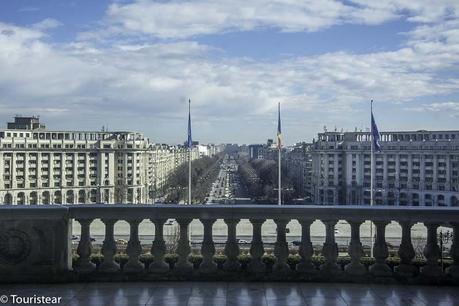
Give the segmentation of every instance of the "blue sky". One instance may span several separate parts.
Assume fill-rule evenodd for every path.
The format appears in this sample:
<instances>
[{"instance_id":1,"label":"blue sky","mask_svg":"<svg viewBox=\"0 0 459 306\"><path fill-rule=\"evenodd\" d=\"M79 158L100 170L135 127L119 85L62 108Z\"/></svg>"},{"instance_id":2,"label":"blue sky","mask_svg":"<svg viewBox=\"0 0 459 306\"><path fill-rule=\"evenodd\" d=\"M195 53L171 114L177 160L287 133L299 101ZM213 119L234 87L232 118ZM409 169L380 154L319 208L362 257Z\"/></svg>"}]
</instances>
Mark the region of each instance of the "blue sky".
<instances>
[{"instance_id":1,"label":"blue sky","mask_svg":"<svg viewBox=\"0 0 459 306\"><path fill-rule=\"evenodd\" d=\"M135 1L74 1L38 0L32 1L0 1L0 120L5 123L15 114L37 114L52 129L99 129L104 125L113 130L140 130L156 142L179 143L186 138L187 99L192 98L194 138L206 142L232 142L247 143L264 142L266 138L274 138L276 131L276 104L282 102L283 131L287 143L312 140L323 128L343 130L366 129L369 124L369 101L374 98L376 117L380 130L458 129L459 107L459 78L457 67L459 60L459 3L455 1L415 1L393 0L373 2L368 0L338 1L255 0Z\"/></svg>"}]
</instances>

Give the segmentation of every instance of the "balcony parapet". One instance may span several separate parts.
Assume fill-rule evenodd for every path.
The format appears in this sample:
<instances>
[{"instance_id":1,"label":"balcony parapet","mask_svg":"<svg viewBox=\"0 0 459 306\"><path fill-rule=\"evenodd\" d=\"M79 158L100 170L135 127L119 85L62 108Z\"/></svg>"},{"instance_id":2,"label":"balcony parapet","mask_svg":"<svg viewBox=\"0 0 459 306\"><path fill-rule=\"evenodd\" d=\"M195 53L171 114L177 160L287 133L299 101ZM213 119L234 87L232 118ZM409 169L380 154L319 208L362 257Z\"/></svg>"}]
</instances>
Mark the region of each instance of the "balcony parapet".
<instances>
[{"instance_id":1,"label":"balcony parapet","mask_svg":"<svg viewBox=\"0 0 459 306\"><path fill-rule=\"evenodd\" d=\"M270 280L383 282L459 284L459 209L446 207L390 207L332 206L215 205L97 205L48 206L0 206L0 282L103 280ZM386 263L389 255L385 233L386 225L393 221L401 225L401 241L398 251L400 263L393 268ZM438 226L452 227L454 235L451 251L452 262L448 269L443 270L439 263L440 253L437 231ZM363 249L360 233L363 221L373 221L376 231L373 247L374 263L368 267L362 263ZM166 243L164 237L164 225L168 219L175 219L180 227L176 251L177 261L173 264L166 263ZM427 229L427 238L424 250L425 264L419 269L413 260L415 256L411 235L411 227L416 223L423 223ZM339 263L335 227L340 219L350 224L351 234L348 247L348 264L344 266ZM297 220L301 227L301 238L298 251L301 260L296 264L289 263L289 248L286 238L286 225L292 220ZM199 220L204 228L200 252L203 260L197 265L190 261L191 250L188 230L191 220ZM311 240L310 227L316 219L325 224L325 240L322 250L323 261L321 265L315 264L312 259L314 252ZM240 259L241 252L236 234L238 224L242 219L249 220L253 229L248 262L242 263ZM103 259L97 266L91 259L93 252L90 225L97 218L106 226L101 252ZM115 260L118 249L115 239L115 222L126 221L130 228L126 250L127 262L122 264ZM154 240L147 246L151 250L152 262L142 261L142 246L139 236L139 223L144 220L151 220L155 229ZM224 249L225 261L219 265L215 260L216 249L213 237L213 226L217 219L223 220L227 226L227 237ZM273 251L274 265L267 264L262 257L266 255L261 226L271 218L277 228ZM72 234L80 236L75 258L72 262L71 242ZM81 233L71 233L71 222L78 222L81 226Z\"/></svg>"}]
</instances>

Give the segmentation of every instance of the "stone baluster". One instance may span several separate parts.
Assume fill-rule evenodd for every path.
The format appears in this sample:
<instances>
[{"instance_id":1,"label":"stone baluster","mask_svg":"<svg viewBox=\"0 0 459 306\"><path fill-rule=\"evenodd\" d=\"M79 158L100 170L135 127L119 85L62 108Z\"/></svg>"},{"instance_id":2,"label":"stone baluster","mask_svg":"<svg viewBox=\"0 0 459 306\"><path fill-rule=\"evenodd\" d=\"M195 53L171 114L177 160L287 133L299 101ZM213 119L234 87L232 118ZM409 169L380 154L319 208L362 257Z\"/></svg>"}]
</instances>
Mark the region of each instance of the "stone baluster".
<instances>
[{"instance_id":1,"label":"stone baluster","mask_svg":"<svg viewBox=\"0 0 459 306\"><path fill-rule=\"evenodd\" d=\"M335 226L338 220L326 220L322 222L324 222L326 229L326 236L322 251L322 253L325 258L325 263L319 268L324 272L332 274L337 274L341 272L341 270L337 263L338 252L338 248L337 244L335 240Z\"/></svg>"},{"instance_id":2,"label":"stone baluster","mask_svg":"<svg viewBox=\"0 0 459 306\"><path fill-rule=\"evenodd\" d=\"M190 243L188 235L188 228L190 223L193 219L183 219L181 218L177 220L180 228L180 232L178 244L177 248L178 260L174 268L175 271L184 274L192 272L193 266L188 257L191 252Z\"/></svg>"},{"instance_id":3,"label":"stone baluster","mask_svg":"<svg viewBox=\"0 0 459 306\"><path fill-rule=\"evenodd\" d=\"M437 242L437 229L439 224L435 223L431 223L425 222L424 224L427 228L427 241L423 253L426 258L426 264L421 269L421 274L429 279L441 277L444 273L438 263L439 258L440 260L441 252Z\"/></svg>"},{"instance_id":4,"label":"stone baluster","mask_svg":"<svg viewBox=\"0 0 459 306\"><path fill-rule=\"evenodd\" d=\"M239 270L240 266L238 259L239 251L240 253L238 242L236 238L236 227L240 220L238 219L224 219L224 222L227 224L228 232L227 242L226 242L224 251L227 258L222 268L226 271L235 271Z\"/></svg>"},{"instance_id":5,"label":"stone baluster","mask_svg":"<svg viewBox=\"0 0 459 306\"><path fill-rule=\"evenodd\" d=\"M95 270L96 266L95 264L91 262L90 258L92 251L92 247L90 233L90 225L93 221L90 219L77 219L81 226L81 231L80 240L77 249L77 253L79 257L76 262L74 267L75 271L83 273L87 273L91 272Z\"/></svg>"},{"instance_id":6,"label":"stone baluster","mask_svg":"<svg viewBox=\"0 0 459 306\"><path fill-rule=\"evenodd\" d=\"M407 277L411 277L417 273L417 268L412 263L412 261L415 256L415 251L412 244L411 235L411 230L413 223L409 221L400 221L399 223L402 228L402 237L400 246L398 252L400 259L400 264L395 267L395 272L403 276Z\"/></svg>"},{"instance_id":7,"label":"stone baluster","mask_svg":"<svg viewBox=\"0 0 459 306\"><path fill-rule=\"evenodd\" d=\"M262 239L261 230L262 225L265 221L265 219L249 219L253 226L253 235L250 250L251 260L248 266L249 271L252 273L264 273L266 268L263 262L262 257L264 254L264 248Z\"/></svg>"},{"instance_id":8,"label":"stone baluster","mask_svg":"<svg viewBox=\"0 0 459 306\"><path fill-rule=\"evenodd\" d=\"M453 239L451 247L450 254L453 260L453 262L451 266L447 269L447 274L455 279L459 279L459 223L456 223L456 222L451 224L453 228Z\"/></svg>"},{"instance_id":9,"label":"stone baluster","mask_svg":"<svg viewBox=\"0 0 459 306\"><path fill-rule=\"evenodd\" d=\"M345 270L348 274L356 276L360 276L366 274L366 269L364 265L360 261L363 254L363 249L362 244L360 240L360 227L363 221L348 221L351 227L351 239L350 243L348 247L348 252L351 258L350 263L345 266Z\"/></svg>"},{"instance_id":10,"label":"stone baluster","mask_svg":"<svg viewBox=\"0 0 459 306\"><path fill-rule=\"evenodd\" d=\"M375 263L369 267L369 271L375 276L380 277L384 277L391 276L392 272L391 268L387 265L386 260L389 254L387 244L385 240L385 228L388 223L387 221L376 221L374 222L376 229L376 235L374 244L373 249L373 254L375 259Z\"/></svg>"},{"instance_id":11,"label":"stone baluster","mask_svg":"<svg viewBox=\"0 0 459 306\"><path fill-rule=\"evenodd\" d=\"M155 273L164 273L169 271L169 265L165 262L164 257L166 253L166 245L165 241L163 237L163 229L164 223L168 220L164 219L150 219L154 223L155 229L155 238L152 244L151 253L153 256L153 260L149 267L149 271Z\"/></svg>"},{"instance_id":12,"label":"stone baluster","mask_svg":"<svg viewBox=\"0 0 459 306\"><path fill-rule=\"evenodd\" d=\"M102 262L100 266L99 265L99 270L103 272L116 272L120 270L119 264L114 261L114 256L117 251L116 243L114 239L114 225L117 220L111 219L103 219L102 221L105 225L105 237L102 248L102 253L104 257Z\"/></svg>"},{"instance_id":13,"label":"stone baluster","mask_svg":"<svg viewBox=\"0 0 459 306\"><path fill-rule=\"evenodd\" d=\"M141 244L139 238L138 228L141 220L129 220L130 230L130 236L128 244L126 250L127 254L129 257L127 262L123 268L125 272L131 272L136 273L144 271L145 265L140 262L139 258L141 254L142 250Z\"/></svg>"},{"instance_id":14,"label":"stone baluster","mask_svg":"<svg viewBox=\"0 0 459 306\"><path fill-rule=\"evenodd\" d=\"M204 219L200 220L204 227L204 235L201 250L202 257L203 259L198 270L202 273L214 273L217 269L217 264L213 261L213 257L215 253L215 248L212 235L212 227L216 220L214 219Z\"/></svg>"},{"instance_id":15,"label":"stone baluster","mask_svg":"<svg viewBox=\"0 0 459 306\"><path fill-rule=\"evenodd\" d=\"M289 254L288 247L286 239L286 226L289 221L285 219L275 219L274 222L276 223L277 231L277 238L274 247L274 253L276 257L276 261L273 267L273 272L278 273L286 273L290 271L290 267L287 263L288 256Z\"/></svg>"},{"instance_id":16,"label":"stone baluster","mask_svg":"<svg viewBox=\"0 0 459 306\"><path fill-rule=\"evenodd\" d=\"M316 268L312 262L312 258L314 251L310 236L310 227L313 221L312 219L297 219L301 225L302 231L301 244L300 242L299 252L301 259L300 263L297 264L296 269L298 272L305 273L316 273Z\"/></svg>"}]
</instances>

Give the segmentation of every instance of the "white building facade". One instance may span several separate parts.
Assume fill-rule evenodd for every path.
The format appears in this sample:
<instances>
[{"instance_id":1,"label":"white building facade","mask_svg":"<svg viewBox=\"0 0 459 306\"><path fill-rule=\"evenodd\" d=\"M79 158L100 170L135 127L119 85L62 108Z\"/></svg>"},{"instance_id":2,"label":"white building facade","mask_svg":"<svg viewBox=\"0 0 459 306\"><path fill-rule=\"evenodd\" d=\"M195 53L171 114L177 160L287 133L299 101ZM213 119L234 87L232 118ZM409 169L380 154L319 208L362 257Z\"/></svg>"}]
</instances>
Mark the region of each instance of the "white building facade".
<instances>
[{"instance_id":1,"label":"white building facade","mask_svg":"<svg viewBox=\"0 0 459 306\"><path fill-rule=\"evenodd\" d=\"M56 131L46 130L45 126L38 123L37 117L16 117L15 122L9 123L7 129L0 131L0 204L16 204L20 205L49 204L126 203L152 203L169 176L178 166L188 160L188 150L180 146L172 146L151 144L142 133L132 132L82 131ZM192 160L199 157L197 149L192 149Z\"/></svg>"},{"instance_id":2,"label":"white building facade","mask_svg":"<svg viewBox=\"0 0 459 306\"><path fill-rule=\"evenodd\" d=\"M417 131L415 132L381 132L381 152L375 152L374 187L374 205L428 206L459 206L459 131ZM370 189L371 175L370 132L327 132L318 134L318 140L314 142L312 149L312 187L315 203L326 205L370 205Z\"/></svg>"}]
</instances>

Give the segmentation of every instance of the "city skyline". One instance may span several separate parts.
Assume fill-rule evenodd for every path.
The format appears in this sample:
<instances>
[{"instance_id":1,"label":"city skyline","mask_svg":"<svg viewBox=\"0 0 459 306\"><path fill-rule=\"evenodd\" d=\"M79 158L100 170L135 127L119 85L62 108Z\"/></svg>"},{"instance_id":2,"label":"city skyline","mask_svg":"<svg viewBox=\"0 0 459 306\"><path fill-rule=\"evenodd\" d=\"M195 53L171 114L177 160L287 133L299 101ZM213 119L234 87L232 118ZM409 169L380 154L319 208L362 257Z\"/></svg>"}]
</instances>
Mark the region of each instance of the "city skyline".
<instances>
[{"instance_id":1,"label":"city skyline","mask_svg":"<svg viewBox=\"0 0 459 306\"><path fill-rule=\"evenodd\" d=\"M0 120L6 123L14 114L39 115L51 129L62 130L74 129L99 130L104 126L110 129L140 131L156 143L182 143L186 138L187 100L191 98L195 138L204 143L258 143L269 138L275 138L277 102L282 102L285 144L312 140L326 125L329 130L366 130L369 126L369 100L375 99L375 113L381 130L454 130L459 112L459 80L454 68L459 60L458 5L455 1L405 3L398 1L376 4L364 1L308 3L274 1L265 5L258 1L248 3L196 1L192 2L104 1L89 5L87 1L63 3L15 1L2 3L0 15Z\"/></svg>"}]
</instances>

